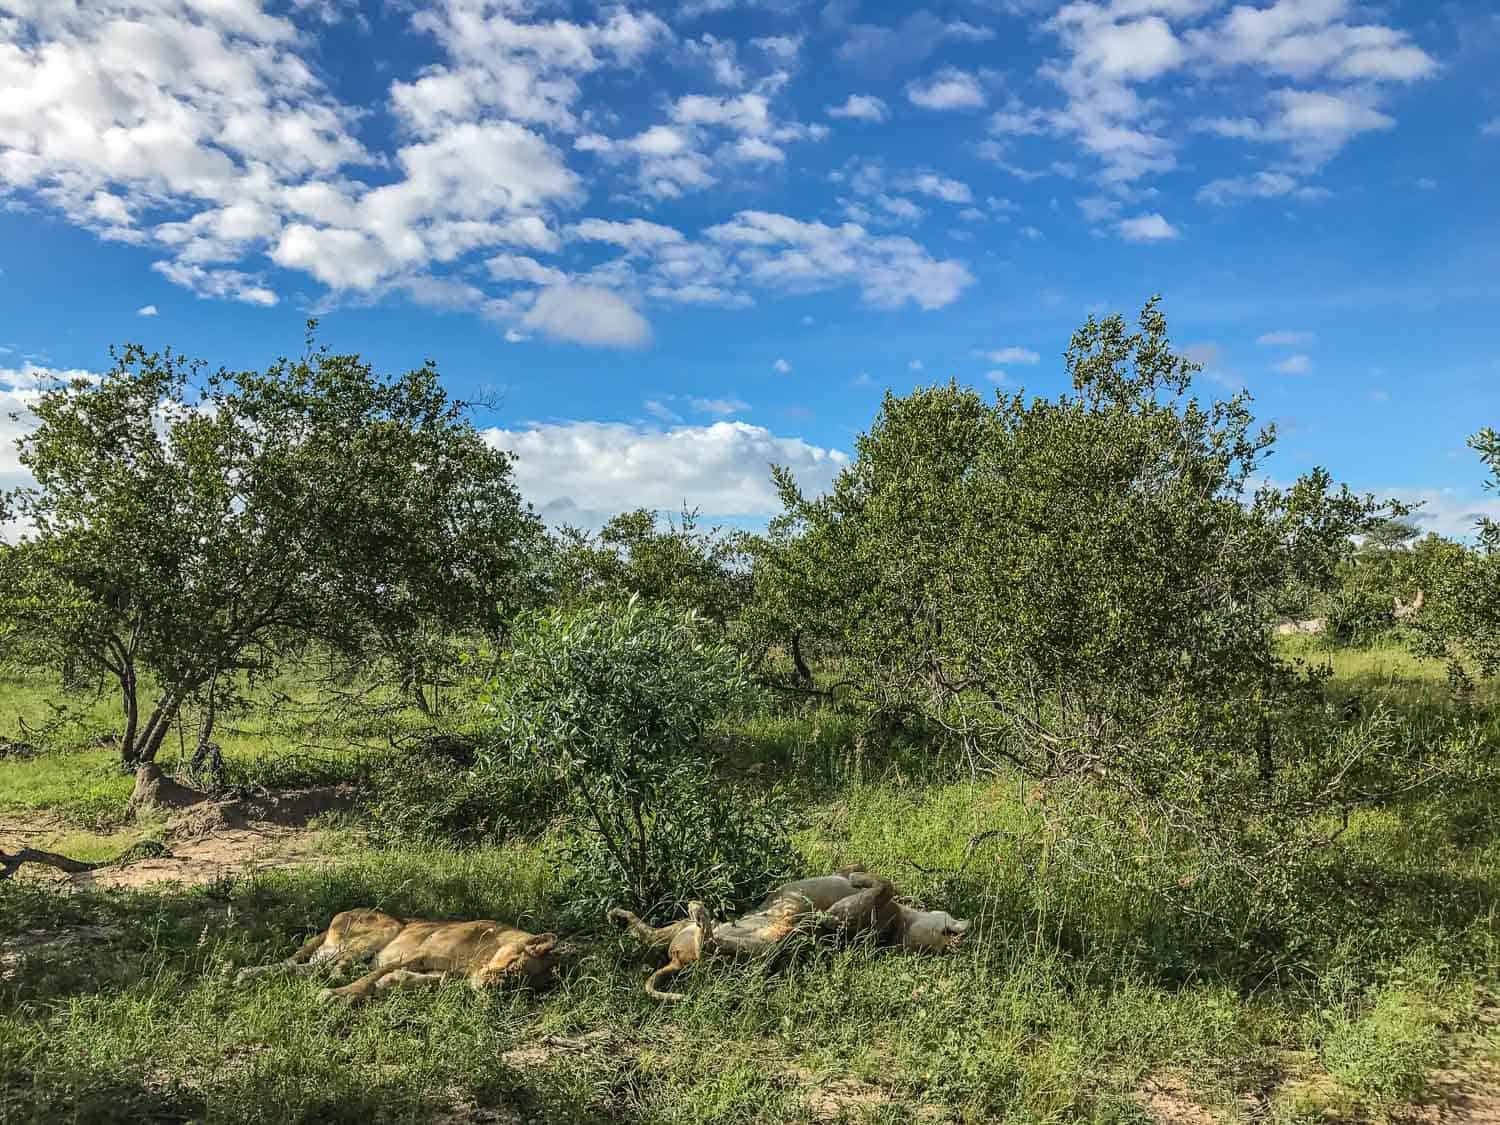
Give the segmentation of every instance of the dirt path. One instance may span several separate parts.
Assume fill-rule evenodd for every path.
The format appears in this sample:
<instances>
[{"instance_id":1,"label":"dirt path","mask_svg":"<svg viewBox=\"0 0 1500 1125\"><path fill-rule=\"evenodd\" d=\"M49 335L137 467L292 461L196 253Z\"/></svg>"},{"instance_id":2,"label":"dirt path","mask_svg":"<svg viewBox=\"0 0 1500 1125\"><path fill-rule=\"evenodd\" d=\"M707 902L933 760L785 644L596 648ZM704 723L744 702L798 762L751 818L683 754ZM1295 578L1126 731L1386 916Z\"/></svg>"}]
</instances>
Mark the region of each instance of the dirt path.
<instances>
[{"instance_id":1,"label":"dirt path","mask_svg":"<svg viewBox=\"0 0 1500 1125\"><path fill-rule=\"evenodd\" d=\"M329 787L203 803L172 815L161 838L168 853L70 875L30 863L16 876L83 888L138 887L168 881L191 885L207 884L227 876L318 862L317 830L308 825L319 816L351 807L355 794L346 787ZM0 851L14 851L23 846L45 849L70 832L68 826L55 816L0 817ZM94 838L111 850L121 851L141 838L138 831L124 830Z\"/></svg>"}]
</instances>

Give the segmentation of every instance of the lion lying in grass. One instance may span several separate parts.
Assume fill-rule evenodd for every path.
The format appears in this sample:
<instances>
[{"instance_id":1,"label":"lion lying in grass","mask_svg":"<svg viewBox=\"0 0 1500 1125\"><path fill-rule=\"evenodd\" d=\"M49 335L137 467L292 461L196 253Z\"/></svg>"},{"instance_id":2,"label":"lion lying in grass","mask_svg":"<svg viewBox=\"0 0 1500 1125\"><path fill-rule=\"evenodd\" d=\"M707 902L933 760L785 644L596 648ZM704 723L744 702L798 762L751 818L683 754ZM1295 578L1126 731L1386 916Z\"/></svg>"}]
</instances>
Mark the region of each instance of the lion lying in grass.
<instances>
[{"instance_id":1,"label":"lion lying in grass","mask_svg":"<svg viewBox=\"0 0 1500 1125\"><path fill-rule=\"evenodd\" d=\"M442 922L402 920L373 909L358 909L337 914L325 930L313 936L291 958L273 965L245 968L236 976L237 985L266 974L328 972L340 977L357 965L369 962L372 970L342 988L325 988L319 995L320 1002L356 1002L391 989L434 985L450 979L465 978L476 991L509 983L544 984L564 953L555 933L534 934L493 920Z\"/></svg>"},{"instance_id":2,"label":"lion lying in grass","mask_svg":"<svg viewBox=\"0 0 1500 1125\"><path fill-rule=\"evenodd\" d=\"M648 995L661 1000L680 1000L683 994L659 990L658 984L711 952L739 956L768 956L779 951L794 934L872 935L879 941L906 949L942 952L956 948L972 924L942 911L921 911L897 902L891 881L854 866L829 875L789 882L774 891L756 911L727 923L715 924L701 903L690 903L687 919L654 929L628 911L615 907L608 917L624 925L647 949L668 951L668 964L651 975L644 987Z\"/></svg>"}]
</instances>

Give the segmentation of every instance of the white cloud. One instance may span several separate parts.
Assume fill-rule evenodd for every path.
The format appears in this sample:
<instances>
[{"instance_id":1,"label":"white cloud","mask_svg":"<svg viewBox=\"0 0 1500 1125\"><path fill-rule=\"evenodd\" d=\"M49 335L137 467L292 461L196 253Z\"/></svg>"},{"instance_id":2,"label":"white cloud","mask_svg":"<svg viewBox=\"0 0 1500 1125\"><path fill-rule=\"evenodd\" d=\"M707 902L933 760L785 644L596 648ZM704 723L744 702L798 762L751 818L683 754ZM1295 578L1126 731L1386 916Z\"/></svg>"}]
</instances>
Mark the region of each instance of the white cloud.
<instances>
[{"instance_id":1,"label":"white cloud","mask_svg":"<svg viewBox=\"0 0 1500 1125\"><path fill-rule=\"evenodd\" d=\"M777 358L772 365L773 369L780 374L789 374L793 369L791 364L784 358Z\"/></svg>"},{"instance_id":2,"label":"white cloud","mask_svg":"<svg viewBox=\"0 0 1500 1125\"><path fill-rule=\"evenodd\" d=\"M1500 115L1484 123L1480 128L1481 135L1485 137L1493 137L1500 136Z\"/></svg>"},{"instance_id":3,"label":"white cloud","mask_svg":"<svg viewBox=\"0 0 1500 1125\"><path fill-rule=\"evenodd\" d=\"M811 445L799 438L779 436L764 428L741 422L720 421L708 426L675 426L664 431L619 423L580 422L540 425L521 430L486 430L487 441L516 455L515 476L520 489L545 517L567 518L567 512L583 503L591 510L610 514L643 506L675 512L685 504L713 517L768 517L782 510L768 470L772 464L786 465L810 495L826 491L848 459L842 452Z\"/></svg>"},{"instance_id":4,"label":"white cloud","mask_svg":"<svg viewBox=\"0 0 1500 1125\"><path fill-rule=\"evenodd\" d=\"M642 194L653 200L676 199L688 193L705 190L718 182L723 174L737 165L780 163L786 158L782 146L795 141L818 141L829 135L827 126L780 119L773 110L771 96L779 86L762 82L749 92L732 96L690 94L678 98L669 105L668 122L651 127L632 137L617 140L592 132L575 140L575 149L593 153L610 163L633 162L637 165L637 185Z\"/></svg>"},{"instance_id":5,"label":"white cloud","mask_svg":"<svg viewBox=\"0 0 1500 1125\"><path fill-rule=\"evenodd\" d=\"M961 182L951 178L928 172L917 174L904 181L903 186L908 190L950 203L959 204L967 204L973 202L973 195L968 186Z\"/></svg>"},{"instance_id":6,"label":"white cloud","mask_svg":"<svg viewBox=\"0 0 1500 1125\"><path fill-rule=\"evenodd\" d=\"M1034 241L1042 240L1045 236L1043 232L1034 226L1028 225L1020 228L1018 233L1029 240Z\"/></svg>"},{"instance_id":7,"label":"white cloud","mask_svg":"<svg viewBox=\"0 0 1500 1125\"><path fill-rule=\"evenodd\" d=\"M485 265L490 277L497 281L516 281L539 286L559 286L568 283L567 275L559 269L544 265L529 256L505 253L487 259Z\"/></svg>"},{"instance_id":8,"label":"white cloud","mask_svg":"<svg viewBox=\"0 0 1500 1125\"><path fill-rule=\"evenodd\" d=\"M16 442L36 429L38 420L31 410L44 390L79 378L97 382L99 378L97 374L81 369L57 369L26 363L19 368L0 368L0 490L35 485L35 480L19 460L20 452ZM13 542L25 526L15 523L0 526L0 541Z\"/></svg>"},{"instance_id":9,"label":"white cloud","mask_svg":"<svg viewBox=\"0 0 1500 1125\"><path fill-rule=\"evenodd\" d=\"M1317 201L1328 198L1331 193L1322 188L1303 184L1295 177L1283 171L1263 171L1247 176L1222 178L1211 181L1198 190L1196 198L1200 201L1222 206L1249 199L1279 198L1289 196L1305 201Z\"/></svg>"},{"instance_id":10,"label":"white cloud","mask_svg":"<svg viewBox=\"0 0 1500 1125\"><path fill-rule=\"evenodd\" d=\"M1007 347L980 353L991 362L996 364L1023 365L1036 365L1040 363L1041 356L1034 351L1023 347L1015 346Z\"/></svg>"},{"instance_id":11,"label":"white cloud","mask_svg":"<svg viewBox=\"0 0 1500 1125\"><path fill-rule=\"evenodd\" d=\"M1298 376L1310 374L1314 369L1312 358L1305 354L1299 353L1292 355L1273 365L1273 369L1280 374Z\"/></svg>"},{"instance_id":12,"label":"white cloud","mask_svg":"<svg viewBox=\"0 0 1500 1125\"><path fill-rule=\"evenodd\" d=\"M680 46L688 56L697 58L709 67L716 82L723 86L737 89L745 85L747 75L738 60L736 43L732 40L722 39L705 32L698 40L688 40Z\"/></svg>"},{"instance_id":13,"label":"white cloud","mask_svg":"<svg viewBox=\"0 0 1500 1125\"><path fill-rule=\"evenodd\" d=\"M1239 3L1216 25L1188 33L1190 42L1207 59L1220 66L1249 66L1301 80L1327 75L1358 81L1412 81L1434 75L1438 66L1430 56L1410 42L1407 33L1381 25L1351 25L1344 20L1352 8L1351 0L1279 0L1264 9Z\"/></svg>"},{"instance_id":14,"label":"white cloud","mask_svg":"<svg viewBox=\"0 0 1500 1125\"><path fill-rule=\"evenodd\" d=\"M1465 494L1453 489L1397 487L1374 488L1377 495L1393 497L1403 502L1421 505L1409 518L1424 535L1432 531L1450 538L1473 542L1476 532L1476 526L1482 517L1500 523L1500 499L1491 494Z\"/></svg>"},{"instance_id":15,"label":"white cloud","mask_svg":"<svg viewBox=\"0 0 1500 1125\"><path fill-rule=\"evenodd\" d=\"M998 385L1008 381L1008 374L1003 370L997 369L993 369L985 373L985 378L989 381Z\"/></svg>"},{"instance_id":16,"label":"white cloud","mask_svg":"<svg viewBox=\"0 0 1500 1125\"><path fill-rule=\"evenodd\" d=\"M302 53L313 45L291 21L247 0L99 0L86 5L24 4L0 50L0 192L24 193L104 237L158 247L168 252L155 269L201 296L273 305L277 294L245 265L263 254L284 268L305 272L336 291L403 292L423 301L464 292L463 304L478 308L474 288L434 270L477 250L512 244L549 252L559 245L547 215L583 200L582 182L548 140L527 125L567 130L581 92L576 78L607 66L631 66L671 34L659 18L615 8L592 24L553 19L534 22L462 0L440 0L414 15L412 25L434 37L447 60L390 87L389 109L401 126L402 148L388 155L366 151L352 128L363 111L343 106L324 87ZM346 10L323 0L298 0L322 20ZM395 167L366 184L355 174L365 166Z\"/></svg>"},{"instance_id":17,"label":"white cloud","mask_svg":"<svg viewBox=\"0 0 1500 1125\"><path fill-rule=\"evenodd\" d=\"M1289 347L1304 346L1311 343L1315 340L1315 334L1309 331L1289 330L1279 330L1263 334L1256 339L1258 345L1266 347Z\"/></svg>"},{"instance_id":18,"label":"white cloud","mask_svg":"<svg viewBox=\"0 0 1500 1125\"><path fill-rule=\"evenodd\" d=\"M798 56L802 43L801 36L774 36L756 37L751 40L751 45L783 62L790 62Z\"/></svg>"},{"instance_id":19,"label":"white cloud","mask_svg":"<svg viewBox=\"0 0 1500 1125\"><path fill-rule=\"evenodd\" d=\"M687 240L680 232L673 228L645 220L614 221L590 218L574 224L568 232L582 240L612 244L633 253L650 251L667 245L682 244Z\"/></svg>"},{"instance_id":20,"label":"white cloud","mask_svg":"<svg viewBox=\"0 0 1500 1125\"><path fill-rule=\"evenodd\" d=\"M987 100L985 92L973 76L950 66L941 70L924 82L915 81L908 84L906 88L907 98L916 106L933 111L966 110L982 108Z\"/></svg>"},{"instance_id":21,"label":"white cloud","mask_svg":"<svg viewBox=\"0 0 1500 1125\"><path fill-rule=\"evenodd\" d=\"M878 307L894 308L909 302L927 310L952 304L975 279L961 261L935 259L913 239L897 236L874 236L854 222L835 227L762 211L740 211L732 220L707 229L708 239L729 249L749 280L765 287L799 293L817 292L842 284L856 284L867 302Z\"/></svg>"},{"instance_id":22,"label":"white cloud","mask_svg":"<svg viewBox=\"0 0 1500 1125\"><path fill-rule=\"evenodd\" d=\"M883 122L890 116L886 102L881 98L871 95L851 94L842 105L826 107L826 113L831 117L877 122Z\"/></svg>"},{"instance_id":23,"label":"white cloud","mask_svg":"<svg viewBox=\"0 0 1500 1125\"><path fill-rule=\"evenodd\" d=\"M1195 121L1193 128L1227 138L1263 143L1284 143L1307 165L1316 167L1329 160L1354 138L1366 132L1389 130L1395 126L1395 119L1375 108L1373 93L1366 88L1338 92L1299 90L1279 90L1270 97L1274 110L1265 121L1249 117L1211 118Z\"/></svg>"},{"instance_id":24,"label":"white cloud","mask_svg":"<svg viewBox=\"0 0 1500 1125\"><path fill-rule=\"evenodd\" d=\"M913 359L908 364L908 370L915 372L923 371L924 367L924 362L920 359Z\"/></svg>"},{"instance_id":25,"label":"white cloud","mask_svg":"<svg viewBox=\"0 0 1500 1125\"><path fill-rule=\"evenodd\" d=\"M668 423L677 423L682 421L682 417L658 400L646 400L642 405L647 412L660 421Z\"/></svg>"},{"instance_id":26,"label":"white cloud","mask_svg":"<svg viewBox=\"0 0 1500 1125\"><path fill-rule=\"evenodd\" d=\"M530 336L513 328L505 330L504 339L510 343L520 343L528 341Z\"/></svg>"},{"instance_id":27,"label":"white cloud","mask_svg":"<svg viewBox=\"0 0 1500 1125\"><path fill-rule=\"evenodd\" d=\"M610 290L586 286L558 285L541 291L535 302L522 318L523 325L557 339L592 345L616 347L638 347L650 341L650 326L629 302Z\"/></svg>"},{"instance_id":28,"label":"white cloud","mask_svg":"<svg viewBox=\"0 0 1500 1125\"><path fill-rule=\"evenodd\" d=\"M700 413L724 417L744 412L749 409L749 404L737 398L732 397L722 398L710 398L691 396L687 400L693 409Z\"/></svg>"},{"instance_id":29,"label":"white cloud","mask_svg":"<svg viewBox=\"0 0 1500 1125\"><path fill-rule=\"evenodd\" d=\"M1174 240L1180 237L1180 232L1158 213L1149 213L1122 220L1118 223L1117 230L1123 239L1133 242L1149 242Z\"/></svg>"},{"instance_id":30,"label":"white cloud","mask_svg":"<svg viewBox=\"0 0 1500 1125\"><path fill-rule=\"evenodd\" d=\"M153 304L149 304L138 309L136 315L140 317L156 317L158 314L158 308Z\"/></svg>"},{"instance_id":31,"label":"white cloud","mask_svg":"<svg viewBox=\"0 0 1500 1125\"><path fill-rule=\"evenodd\" d=\"M275 293L253 276L240 271L225 269L210 269L200 266L168 261L153 262L152 268L174 283L189 289L201 297L234 300L263 307L270 307L278 304L279 299Z\"/></svg>"}]
</instances>

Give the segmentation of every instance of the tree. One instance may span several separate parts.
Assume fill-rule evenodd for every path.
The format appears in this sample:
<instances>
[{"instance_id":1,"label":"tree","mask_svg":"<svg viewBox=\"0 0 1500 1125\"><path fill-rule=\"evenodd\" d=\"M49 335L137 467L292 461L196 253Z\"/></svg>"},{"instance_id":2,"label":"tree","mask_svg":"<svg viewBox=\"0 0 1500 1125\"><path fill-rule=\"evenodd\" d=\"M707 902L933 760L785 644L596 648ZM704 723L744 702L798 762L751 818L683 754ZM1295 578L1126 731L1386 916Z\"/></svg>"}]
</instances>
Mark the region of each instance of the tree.
<instances>
[{"instance_id":1,"label":"tree","mask_svg":"<svg viewBox=\"0 0 1500 1125\"><path fill-rule=\"evenodd\" d=\"M657 512L642 508L614 516L596 536L575 528L564 528L553 547L554 598L562 605L583 605L605 600L623 602L634 596L651 605L696 611L709 623L722 628L743 610L750 588L742 538L716 529L700 530L696 511L687 510L663 527Z\"/></svg>"},{"instance_id":2,"label":"tree","mask_svg":"<svg viewBox=\"0 0 1500 1125\"><path fill-rule=\"evenodd\" d=\"M948 730L978 762L1008 762L1039 775L1090 773L1146 793L1205 795L1204 785L1265 787L1279 771L1270 709L1298 688L1299 678L1273 651L1268 635L1274 604L1293 579L1326 589L1351 540L1393 509L1334 487L1328 473L1316 469L1286 489L1251 486L1275 442L1273 429L1256 429L1246 394L1204 404L1188 394L1195 366L1171 351L1164 317L1153 300L1132 334L1119 316L1087 322L1073 337L1065 359L1074 391L1051 400L999 395L993 403L953 383L886 398L873 428L856 441L856 456L826 497L805 499L785 472L776 476L786 509L766 566L787 623L838 647L861 692L878 710L923 718Z\"/></svg>"},{"instance_id":3,"label":"tree","mask_svg":"<svg viewBox=\"0 0 1500 1125\"><path fill-rule=\"evenodd\" d=\"M123 716L122 761L128 766L151 761L185 703L316 641L344 654L398 648L430 626L496 630L515 606L527 569L524 554L540 527L512 484L509 455L490 448L467 418L465 404L446 395L432 362L397 378L380 378L356 355L311 348L301 360L281 359L263 372L213 372L174 353L126 346L100 380L79 378L47 390L33 408L40 425L20 442L20 458L37 483L6 494L7 508L30 529L0 563L0 617L31 641L87 661L118 684ZM148 685L155 691L148 711L141 704Z\"/></svg>"},{"instance_id":4,"label":"tree","mask_svg":"<svg viewBox=\"0 0 1500 1125\"><path fill-rule=\"evenodd\" d=\"M1433 546L1426 559L1423 572L1431 589L1426 610L1418 620L1417 651L1448 661L1451 680L1461 689L1471 688L1475 677L1490 678L1500 673L1500 522L1481 517L1476 526L1477 549L1465 550L1453 543L1445 551ZM1487 427L1469 438L1469 445L1478 452L1490 475L1484 486L1486 490L1500 489L1500 433Z\"/></svg>"}]
</instances>

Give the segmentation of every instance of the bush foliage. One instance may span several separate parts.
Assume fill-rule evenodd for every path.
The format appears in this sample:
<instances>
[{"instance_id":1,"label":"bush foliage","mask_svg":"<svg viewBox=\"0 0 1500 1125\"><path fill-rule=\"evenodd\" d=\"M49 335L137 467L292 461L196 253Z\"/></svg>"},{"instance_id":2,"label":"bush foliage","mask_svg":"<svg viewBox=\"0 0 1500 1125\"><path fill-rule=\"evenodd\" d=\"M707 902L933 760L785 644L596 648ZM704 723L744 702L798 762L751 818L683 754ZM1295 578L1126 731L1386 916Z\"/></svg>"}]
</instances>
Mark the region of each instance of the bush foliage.
<instances>
[{"instance_id":1,"label":"bush foliage","mask_svg":"<svg viewBox=\"0 0 1500 1125\"><path fill-rule=\"evenodd\" d=\"M533 764L567 792L580 839L566 849L573 862L572 900L580 910L621 904L648 915L678 913L689 899L700 899L719 911L738 908L763 891L771 875L785 868L788 852L785 822L770 795L731 791L720 774L709 735L712 725L729 717L750 700L751 687L744 660L722 640L714 639L697 614L647 606L634 596L622 605L610 603L540 614L519 630L487 694L495 740L513 760Z\"/></svg>"}]
</instances>

